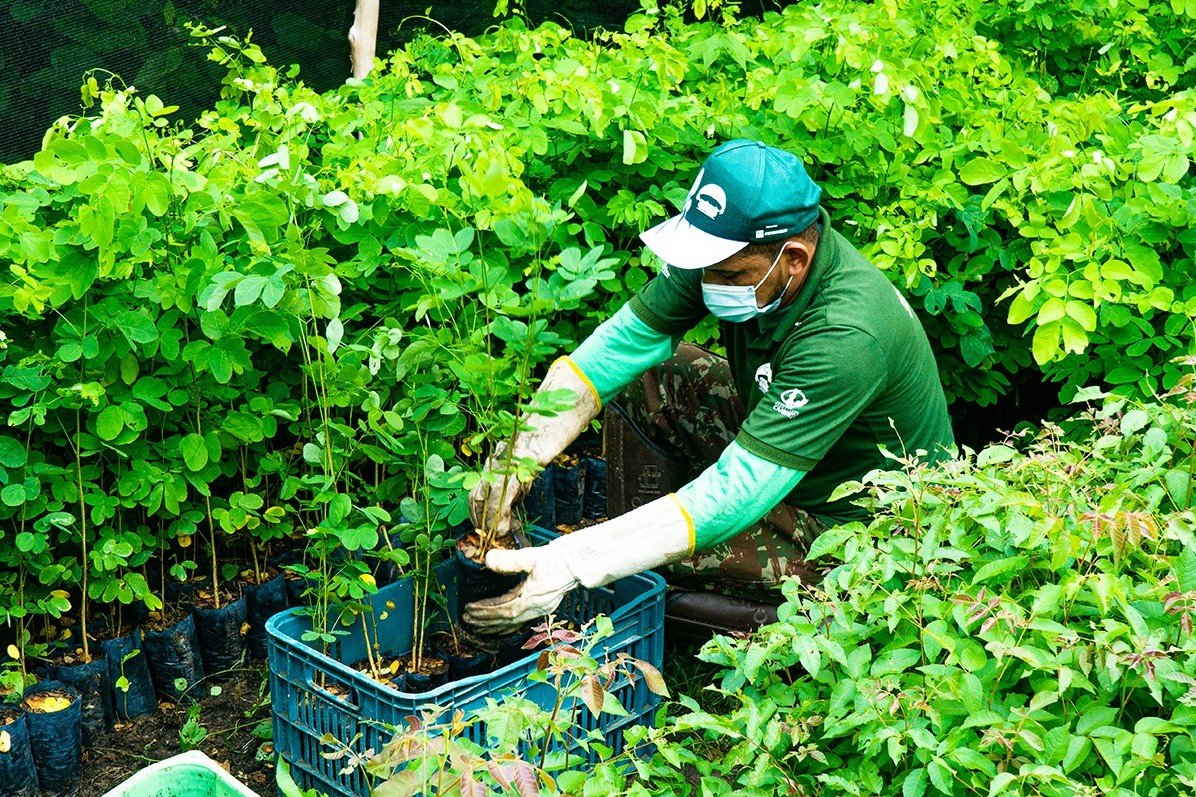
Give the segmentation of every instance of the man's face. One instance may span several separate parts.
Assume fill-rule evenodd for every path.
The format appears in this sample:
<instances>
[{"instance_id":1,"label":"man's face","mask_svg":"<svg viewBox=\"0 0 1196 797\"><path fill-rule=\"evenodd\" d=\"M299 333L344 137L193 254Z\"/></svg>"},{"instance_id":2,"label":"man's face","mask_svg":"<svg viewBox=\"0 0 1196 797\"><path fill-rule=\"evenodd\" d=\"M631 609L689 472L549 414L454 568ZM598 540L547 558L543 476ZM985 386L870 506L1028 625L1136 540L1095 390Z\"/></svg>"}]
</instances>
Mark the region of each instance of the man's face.
<instances>
[{"instance_id":1,"label":"man's face","mask_svg":"<svg viewBox=\"0 0 1196 797\"><path fill-rule=\"evenodd\" d=\"M798 239L777 244L778 248L770 257L766 250L757 250L754 246L751 254L738 253L703 270L702 282L714 285L755 286L758 307L766 305L776 299L784 290L786 294L781 304L787 304L795 296L805 280L813 252L808 244Z\"/></svg>"}]
</instances>

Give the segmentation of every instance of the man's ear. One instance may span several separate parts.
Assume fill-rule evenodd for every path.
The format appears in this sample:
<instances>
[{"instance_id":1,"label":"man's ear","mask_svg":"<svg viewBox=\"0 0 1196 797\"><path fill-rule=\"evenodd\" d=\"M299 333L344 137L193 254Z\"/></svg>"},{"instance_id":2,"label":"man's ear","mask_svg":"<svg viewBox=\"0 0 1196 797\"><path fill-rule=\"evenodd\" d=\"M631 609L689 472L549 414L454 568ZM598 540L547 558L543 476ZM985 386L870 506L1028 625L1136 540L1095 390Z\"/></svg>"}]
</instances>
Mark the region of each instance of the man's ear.
<instances>
[{"instance_id":1,"label":"man's ear","mask_svg":"<svg viewBox=\"0 0 1196 797\"><path fill-rule=\"evenodd\" d=\"M795 276L801 275L808 269L813 257L813 248L807 242L799 240L787 242L782 258L788 274Z\"/></svg>"}]
</instances>

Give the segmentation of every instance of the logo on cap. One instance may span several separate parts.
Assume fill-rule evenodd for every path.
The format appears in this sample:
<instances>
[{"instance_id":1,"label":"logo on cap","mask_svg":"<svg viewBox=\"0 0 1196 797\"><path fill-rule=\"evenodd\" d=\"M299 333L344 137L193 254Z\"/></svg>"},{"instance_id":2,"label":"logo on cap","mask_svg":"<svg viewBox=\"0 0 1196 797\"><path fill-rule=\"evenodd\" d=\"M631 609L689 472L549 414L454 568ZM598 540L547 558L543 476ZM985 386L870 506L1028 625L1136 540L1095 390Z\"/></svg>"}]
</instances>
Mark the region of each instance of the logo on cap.
<instances>
[{"instance_id":1,"label":"logo on cap","mask_svg":"<svg viewBox=\"0 0 1196 797\"><path fill-rule=\"evenodd\" d=\"M718 184L709 184L699 189L696 196L696 209L707 217L712 219L716 218L726 210L726 193Z\"/></svg>"}]
</instances>

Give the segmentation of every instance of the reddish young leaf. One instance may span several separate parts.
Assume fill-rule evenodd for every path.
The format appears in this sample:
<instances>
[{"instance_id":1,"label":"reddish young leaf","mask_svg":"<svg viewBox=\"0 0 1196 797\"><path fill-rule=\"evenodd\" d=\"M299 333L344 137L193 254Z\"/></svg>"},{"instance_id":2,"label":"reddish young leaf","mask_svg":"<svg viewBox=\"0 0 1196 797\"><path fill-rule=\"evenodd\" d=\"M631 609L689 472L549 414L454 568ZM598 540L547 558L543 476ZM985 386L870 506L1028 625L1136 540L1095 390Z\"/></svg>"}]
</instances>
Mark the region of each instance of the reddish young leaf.
<instances>
[{"instance_id":1,"label":"reddish young leaf","mask_svg":"<svg viewBox=\"0 0 1196 797\"><path fill-rule=\"evenodd\" d=\"M516 761L512 765L514 771L513 780L516 790L521 797L539 797L539 790L535 770L525 761Z\"/></svg>"},{"instance_id":2,"label":"reddish young leaf","mask_svg":"<svg viewBox=\"0 0 1196 797\"><path fill-rule=\"evenodd\" d=\"M605 695L604 690L597 678L592 675L586 675L582 680L580 686L580 695L582 700L596 718L600 715Z\"/></svg>"},{"instance_id":3,"label":"reddish young leaf","mask_svg":"<svg viewBox=\"0 0 1196 797\"><path fill-rule=\"evenodd\" d=\"M632 659L631 662L644 676L646 685L653 693L666 698L670 696L663 675L654 666L647 662L637 659Z\"/></svg>"},{"instance_id":4,"label":"reddish young leaf","mask_svg":"<svg viewBox=\"0 0 1196 797\"><path fill-rule=\"evenodd\" d=\"M475 778L471 772L464 772L461 777L460 786L461 797L486 797L488 791L484 784Z\"/></svg>"}]
</instances>

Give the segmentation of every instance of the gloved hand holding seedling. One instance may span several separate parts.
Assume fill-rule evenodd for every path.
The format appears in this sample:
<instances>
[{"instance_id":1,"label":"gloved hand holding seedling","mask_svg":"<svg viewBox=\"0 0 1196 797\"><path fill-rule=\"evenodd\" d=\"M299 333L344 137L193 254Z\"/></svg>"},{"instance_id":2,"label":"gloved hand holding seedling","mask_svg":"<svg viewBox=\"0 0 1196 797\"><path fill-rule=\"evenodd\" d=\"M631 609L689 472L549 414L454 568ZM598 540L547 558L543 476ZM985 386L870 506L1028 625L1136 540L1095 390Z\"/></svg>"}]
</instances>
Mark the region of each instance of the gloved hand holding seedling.
<instances>
[{"instance_id":1,"label":"gloved hand holding seedling","mask_svg":"<svg viewBox=\"0 0 1196 797\"><path fill-rule=\"evenodd\" d=\"M533 401L533 410L524 415L510 440L499 445L487 461L483 477L470 492L470 514L480 538L476 559L482 560L497 540L520 528L512 513L513 505L525 496L537 472L545 467L579 436L597 415L600 407L595 391L588 386L583 375L567 358L560 358L550 368Z\"/></svg>"}]
</instances>

